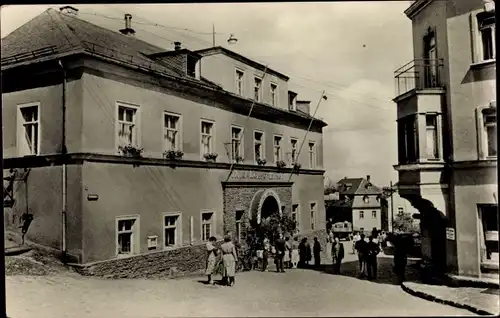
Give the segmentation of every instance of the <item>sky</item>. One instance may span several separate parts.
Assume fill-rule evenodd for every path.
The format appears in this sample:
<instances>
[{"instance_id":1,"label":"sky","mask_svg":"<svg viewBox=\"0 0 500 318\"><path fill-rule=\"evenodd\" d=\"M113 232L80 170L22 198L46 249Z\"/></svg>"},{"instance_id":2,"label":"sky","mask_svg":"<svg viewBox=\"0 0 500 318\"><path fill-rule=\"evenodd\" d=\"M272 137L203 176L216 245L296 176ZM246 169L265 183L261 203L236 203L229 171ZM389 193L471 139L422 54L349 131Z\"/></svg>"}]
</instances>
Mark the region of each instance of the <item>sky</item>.
<instances>
[{"instance_id":1,"label":"sky","mask_svg":"<svg viewBox=\"0 0 500 318\"><path fill-rule=\"evenodd\" d=\"M397 181L397 174L393 168L397 161L396 105L392 100L395 94L393 73L399 67L412 59L412 45L411 22L404 13L412 1L369 2L275 3L170 4L71 5L80 10L79 17L96 24L115 30L124 27L124 13L132 13L132 26L136 31L136 37L169 50L173 48L173 41L182 41L182 46L194 50L212 46L212 29L214 24L216 43L266 65L289 76L289 89L298 93L298 100L311 100L311 114L314 110L324 89L328 101L322 101L316 115L328 123L324 130L324 165L327 179L336 182L344 177L364 177L369 174L374 184L384 186ZM57 8L61 6L35 5L24 6L10 5L1 8L1 38L50 7ZM239 40L235 45L228 45L227 40L231 34Z\"/></svg>"}]
</instances>

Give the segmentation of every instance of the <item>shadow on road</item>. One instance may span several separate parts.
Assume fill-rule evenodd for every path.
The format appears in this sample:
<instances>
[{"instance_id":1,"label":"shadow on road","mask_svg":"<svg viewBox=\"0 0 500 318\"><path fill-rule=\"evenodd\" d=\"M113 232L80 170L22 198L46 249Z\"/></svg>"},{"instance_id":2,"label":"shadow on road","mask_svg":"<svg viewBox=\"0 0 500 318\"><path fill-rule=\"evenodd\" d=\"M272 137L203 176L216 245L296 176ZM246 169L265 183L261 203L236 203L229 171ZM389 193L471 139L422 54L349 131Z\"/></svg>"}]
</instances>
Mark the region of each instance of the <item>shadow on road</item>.
<instances>
[{"instance_id":1,"label":"shadow on road","mask_svg":"<svg viewBox=\"0 0 500 318\"><path fill-rule=\"evenodd\" d=\"M377 278L370 281L381 284L399 285L397 278L392 269L393 263L393 258L378 257L377 260ZM319 268L310 267L311 270L319 271L325 274L336 275L351 277L362 280L367 280L369 279L360 277L359 263L357 259L351 261L343 262L340 270L340 274L333 274L333 264L322 264ZM408 265L405 272L405 281L418 281L419 277L419 272L415 265L416 261L408 261Z\"/></svg>"}]
</instances>

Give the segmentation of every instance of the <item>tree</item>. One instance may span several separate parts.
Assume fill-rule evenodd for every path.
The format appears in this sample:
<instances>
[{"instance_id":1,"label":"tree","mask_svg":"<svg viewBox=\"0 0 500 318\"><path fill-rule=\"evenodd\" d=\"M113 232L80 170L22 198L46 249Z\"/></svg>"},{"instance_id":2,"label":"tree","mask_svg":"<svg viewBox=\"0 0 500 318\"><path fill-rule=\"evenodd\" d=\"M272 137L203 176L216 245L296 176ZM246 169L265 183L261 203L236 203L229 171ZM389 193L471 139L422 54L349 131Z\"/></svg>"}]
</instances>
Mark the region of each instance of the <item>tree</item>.
<instances>
[{"instance_id":1,"label":"tree","mask_svg":"<svg viewBox=\"0 0 500 318\"><path fill-rule=\"evenodd\" d=\"M420 231L419 227L415 224L412 215L409 213L402 213L397 215L394 219L393 226L394 230L396 230L409 233L416 233L420 232Z\"/></svg>"},{"instance_id":2,"label":"tree","mask_svg":"<svg viewBox=\"0 0 500 318\"><path fill-rule=\"evenodd\" d=\"M277 237L279 233L287 234L291 234L295 233L297 223L289 216L285 214L281 215L279 213L275 213L270 216L262 219L260 224L255 226L258 232L262 235L266 235L272 242Z\"/></svg>"}]
</instances>

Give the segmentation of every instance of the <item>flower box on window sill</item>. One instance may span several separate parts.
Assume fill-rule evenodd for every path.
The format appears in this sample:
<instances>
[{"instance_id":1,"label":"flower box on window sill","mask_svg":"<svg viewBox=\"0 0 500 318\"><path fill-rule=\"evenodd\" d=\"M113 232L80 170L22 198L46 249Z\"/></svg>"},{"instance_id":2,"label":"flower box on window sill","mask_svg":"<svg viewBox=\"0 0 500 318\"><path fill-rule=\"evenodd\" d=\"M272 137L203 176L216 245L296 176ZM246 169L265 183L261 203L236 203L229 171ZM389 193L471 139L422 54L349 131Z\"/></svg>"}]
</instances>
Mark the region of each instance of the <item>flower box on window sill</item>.
<instances>
[{"instance_id":1,"label":"flower box on window sill","mask_svg":"<svg viewBox=\"0 0 500 318\"><path fill-rule=\"evenodd\" d=\"M178 150L168 150L163 153L165 159L172 160L180 160L182 159L184 154L182 151Z\"/></svg>"},{"instance_id":2,"label":"flower box on window sill","mask_svg":"<svg viewBox=\"0 0 500 318\"><path fill-rule=\"evenodd\" d=\"M208 162L216 162L217 156L218 158L218 154L216 153L205 153L203 157L204 157L204 159Z\"/></svg>"},{"instance_id":3,"label":"flower box on window sill","mask_svg":"<svg viewBox=\"0 0 500 318\"><path fill-rule=\"evenodd\" d=\"M276 166L279 168L284 168L286 167L286 163L283 161L281 160L276 162Z\"/></svg>"},{"instance_id":4,"label":"flower box on window sill","mask_svg":"<svg viewBox=\"0 0 500 318\"><path fill-rule=\"evenodd\" d=\"M257 160L257 164L260 166L262 166L266 165L267 161L266 160L262 158L258 158Z\"/></svg>"},{"instance_id":5,"label":"flower box on window sill","mask_svg":"<svg viewBox=\"0 0 500 318\"><path fill-rule=\"evenodd\" d=\"M234 162L238 164L238 163L242 163L244 159L243 158L242 156L236 156L234 160Z\"/></svg>"},{"instance_id":6,"label":"flower box on window sill","mask_svg":"<svg viewBox=\"0 0 500 318\"><path fill-rule=\"evenodd\" d=\"M137 158L141 158L143 153L144 149L138 146L130 145L126 145L124 146L119 146L118 148L122 156L129 157Z\"/></svg>"},{"instance_id":7,"label":"flower box on window sill","mask_svg":"<svg viewBox=\"0 0 500 318\"><path fill-rule=\"evenodd\" d=\"M293 165L293 169L298 171L299 170L301 169L301 164L299 163L294 163Z\"/></svg>"}]
</instances>

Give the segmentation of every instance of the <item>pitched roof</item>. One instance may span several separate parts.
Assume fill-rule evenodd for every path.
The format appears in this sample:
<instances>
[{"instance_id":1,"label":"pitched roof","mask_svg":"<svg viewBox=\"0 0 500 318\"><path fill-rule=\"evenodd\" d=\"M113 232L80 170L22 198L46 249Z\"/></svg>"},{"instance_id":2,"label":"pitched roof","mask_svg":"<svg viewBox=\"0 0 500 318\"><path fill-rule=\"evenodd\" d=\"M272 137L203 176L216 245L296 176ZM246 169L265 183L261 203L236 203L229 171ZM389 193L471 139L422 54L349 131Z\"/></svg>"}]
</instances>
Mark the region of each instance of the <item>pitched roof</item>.
<instances>
[{"instance_id":1,"label":"pitched roof","mask_svg":"<svg viewBox=\"0 0 500 318\"><path fill-rule=\"evenodd\" d=\"M221 54L219 53L225 54L231 57L244 63L254 67L259 70L264 71L277 76L287 81L289 80L289 77L264 65L248 58L235 52L220 46L208 48L195 51L197 53L203 56L211 55L216 54Z\"/></svg>"},{"instance_id":2,"label":"pitched roof","mask_svg":"<svg viewBox=\"0 0 500 318\"><path fill-rule=\"evenodd\" d=\"M73 15L65 14L50 8L12 32L2 39L1 51L2 57L2 65L21 62L26 63L34 63L39 61L40 57L57 56L65 53L88 52L122 61L127 61L140 66L158 70L170 76L179 76L183 75L147 56L166 51L161 48L148 43L133 36L129 36L104 28L83 20Z\"/></svg>"},{"instance_id":3,"label":"pitched roof","mask_svg":"<svg viewBox=\"0 0 500 318\"><path fill-rule=\"evenodd\" d=\"M373 184L371 186L367 186L368 184L368 180L364 178L343 178L337 183L340 194L361 195L370 195L381 194L382 190L378 187Z\"/></svg>"}]
</instances>

